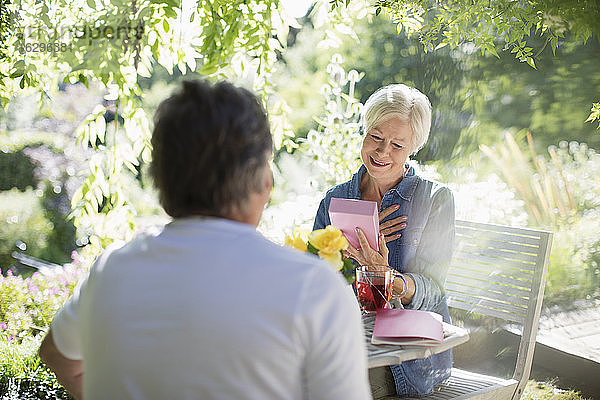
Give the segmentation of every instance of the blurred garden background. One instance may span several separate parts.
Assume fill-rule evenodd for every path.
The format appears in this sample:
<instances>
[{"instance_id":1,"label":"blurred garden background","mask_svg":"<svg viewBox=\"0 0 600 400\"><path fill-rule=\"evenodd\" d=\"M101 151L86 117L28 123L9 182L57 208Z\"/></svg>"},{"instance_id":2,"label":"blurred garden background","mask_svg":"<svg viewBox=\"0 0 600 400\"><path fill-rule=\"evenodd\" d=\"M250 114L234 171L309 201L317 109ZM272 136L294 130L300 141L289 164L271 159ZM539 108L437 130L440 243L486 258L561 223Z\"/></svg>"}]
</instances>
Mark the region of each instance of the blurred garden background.
<instances>
[{"instance_id":1,"label":"blurred garden background","mask_svg":"<svg viewBox=\"0 0 600 400\"><path fill-rule=\"evenodd\" d=\"M600 102L600 8L595 1L335 1L202 1L155 0L124 3L113 1L0 1L0 101L0 393L1 398L68 398L34 353L53 315L102 249L115 240L127 240L140 231L156 229L168 221L157 200L147 173L150 157L149 140L155 108L186 78L229 79L260 94L269 113L276 147L273 163L275 187L258 230L278 243L296 227L311 229L318 203L327 188L350 178L360 164L358 122L362 103L379 86L399 82L416 87L430 97L434 112L430 140L413 160L429 176L449 185L455 193L457 218L549 230L555 232L543 305L549 310L596 309L600 306ZM529 398L577 398L574 393L532 384L525 396Z\"/></svg>"}]
</instances>

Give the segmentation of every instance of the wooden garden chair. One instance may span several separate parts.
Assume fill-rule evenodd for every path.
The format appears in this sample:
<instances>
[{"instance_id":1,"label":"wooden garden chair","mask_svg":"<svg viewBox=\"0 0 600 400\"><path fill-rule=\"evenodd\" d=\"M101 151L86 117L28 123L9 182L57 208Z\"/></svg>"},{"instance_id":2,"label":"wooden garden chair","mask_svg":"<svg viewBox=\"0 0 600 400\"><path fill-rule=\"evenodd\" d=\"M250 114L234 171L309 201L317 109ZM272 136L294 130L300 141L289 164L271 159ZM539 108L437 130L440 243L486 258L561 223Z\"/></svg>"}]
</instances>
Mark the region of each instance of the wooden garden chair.
<instances>
[{"instance_id":1,"label":"wooden garden chair","mask_svg":"<svg viewBox=\"0 0 600 400\"><path fill-rule=\"evenodd\" d=\"M475 373L456 368L452 369L451 378L436 388L433 394L424 398L428 400L436 399L519 399L528 380L532 364L552 238L552 232L456 220L456 244L455 251L445 287L450 307L499 318L521 326L522 331L516 363L512 379L507 379Z\"/></svg>"}]
</instances>

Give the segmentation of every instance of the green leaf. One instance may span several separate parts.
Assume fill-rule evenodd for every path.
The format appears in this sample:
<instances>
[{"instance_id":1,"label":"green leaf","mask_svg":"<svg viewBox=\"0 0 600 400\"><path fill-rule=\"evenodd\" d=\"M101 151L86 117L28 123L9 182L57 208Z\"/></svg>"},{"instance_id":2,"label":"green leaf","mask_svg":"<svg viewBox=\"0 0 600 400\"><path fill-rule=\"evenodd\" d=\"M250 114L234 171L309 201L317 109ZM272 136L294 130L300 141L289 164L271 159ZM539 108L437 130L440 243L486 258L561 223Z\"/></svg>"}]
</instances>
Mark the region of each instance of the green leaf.
<instances>
[{"instance_id":1,"label":"green leaf","mask_svg":"<svg viewBox=\"0 0 600 400\"><path fill-rule=\"evenodd\" d=\"M79 203L83 198L82 186L75 191L71 200L71 208L74 209Z\"/></svg>"},{"instance_id":2,"label":"green leaf","mask_svg":"<svg viewBox=\"0 0 600 400\"><path fill-rule=\"evenodd\" d=\"M104 199L104 195L103 194L102 189L99 185L94 188L94 192L95 198L98 204L102 204Z\"/></svg>"},{"instance_id":3,"label":"green leaf","mask_svg":"<svg viewBox=\"0 0 600 400\"><path fill-rule=\"evenodd\" d=\"M97 203L96 205L96 210L90 202L86 202L84 205L84 208L88 216L89 214L90 216L96 214L97 210Z\"/></svg>"},{"instance_id":4,"label":"green leaf","mask_svg":"<svg viewBox=\"0 0 600 400\"><path fill-rule=\"evenodd\" d=\"M124 165L135 175L139 174L135 166L139 164L136 162L135 164L129 161L124 161Z\"/></svg>"},{"instance_id":5,"label":"green leaf","mask_svg":"<svg viewBox=\"0 0 600 400\"><path fill-rule=\"evenodd\" d=\"M151 162L152 158L151 156L151 152L150 148L147 147L142 151L141 155L143 162L147 163Z\"/></svg>"},{"instance_id":6,"label":"green leaf","mask_svg":"<svg viewBox=\"0 0 600 400\"><path fill-rule=\"evenodd\" d=\"M494 55L495 57L500 58L494 45L493 44L489 46L488 45L487 49L490 53Z\"/></svg>"},{"instance_id":7,"label":"green leaf","mask_svg":"<svg viewBox=\"0 0 600 400\"><path fill-rule=\"evenodd\" d=\"M177 14L175 10L173 8L169 7L165 7L164 10L166 16L172 19L177 19Z\"/></svg>"},{"instance_id":8,"label":"green leaf","mask_svg":"<svg viewBox=\"0 0 600 400\"><path fill-rule=\"evenodd\" d=\"M91 245L99 249L103 248L99 237L95 234L91 235L90 234L89 240Z\"/></svg>"},{"instance_id":9,"label":"green leaf","mask_svg":"<svg viewBox=\"0 0 600 400\"><path fill-rule=\"evenodd\" d=\"M591 122L596 120L600 120L600 102L598 103L594 103L592 107L591 112L586 121L587 122ZM597 128L598 129L600 129L600 122Z\"/></svg>"},{"instance_id":10,"label":"green leaf","mask_svg":"<svg viewBox=\"0 0 600 400\"><path fill-rule=\"evenodd\" d=\"M218 62L217 64L216 60L212 60L209 64L205 64L201 69L201 73L204 75L211 75L218 71Z\"/></svg>"},{"instance_id":11,"label":"green leaf","mask_svg":"<svg viewBox=\"0 0 600 400\"><path fill-rule=\"evenodd\" d=\"M100 115L100 116L96 118L95 123L94 129L99 140L103 143L105 142L106 125L106 121L103 115Z\"/></svg>"},{"instance_id":12,"label":"green leaf","mask_svg":"<svg viewBox=\"0 0 600 400\"><path fill-rule=\"evenodd\" d=\"M88 124L89 138L89 142L93 148L97 148L96 147L97 132L94 125L93 127L92 124Z\"/></svg>"},{"instance_id":13,"label":"green leaf","mask_svg":"<svg viewBox=\"0 0 600 400\"><path fill-rule=\"evenodd\" d=\"M354 274L344 274L344 277L349 285L352 285L354 282L356 278Z\"/></svg>"},{"instance_id":14,"label":"green leaf","mask_svg":"<svg viewBox=\"0 0 600 400\"><path fill-rule=\"evenodd\" d=\"M307 251L313 254L318 255L319 250L315 247L309 242L307 244Z\"/></svg>"},{"instance_id":15,"label":"green leaf","mask_svg":"<svg viewBox=\"0 0 600 400\"><path fill-rule=\"evenodd\" d=\"M89 83L88 79L85 75L80 73L78 76L78 80L88 88L89 88Z\"/></svg>"},{"instance_id":16,"label":"green leaf","mask_svg":"<svg viewBox=\"0 0 600 400\"><path fill-rule=\"evenodd\" d=\"M153 56L155 60L157 60L159 59L159 55L158 48L159 41L158 39L152 44L151 49L151 51Z\"/></svg>"},{"instance_id":17,"label":"green leaf","mask_svg":"<svg viewBox=\"0 0 600 400\"><path fill-rule=\"evenodd\" d=\"M87 63L88 62L84 61L83 62L77 65L71 69L71 72L73 72L84 69L87 69Z\"/></svg>"}]
</instances>

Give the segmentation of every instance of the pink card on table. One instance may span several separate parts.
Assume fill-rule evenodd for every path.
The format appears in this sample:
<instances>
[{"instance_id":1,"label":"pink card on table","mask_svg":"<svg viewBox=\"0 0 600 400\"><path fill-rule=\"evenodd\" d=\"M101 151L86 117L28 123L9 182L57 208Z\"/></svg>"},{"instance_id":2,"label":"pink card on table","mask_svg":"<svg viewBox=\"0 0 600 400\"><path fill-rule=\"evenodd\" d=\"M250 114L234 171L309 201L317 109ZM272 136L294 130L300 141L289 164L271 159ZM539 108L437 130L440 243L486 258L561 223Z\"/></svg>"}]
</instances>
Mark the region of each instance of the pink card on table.
<instances>
[{"instance_id":1,"label":"pink card on table","mask_svg":"<svg viewBox=\"0 0 600 400\"><path fill-rule=\"evenodd\" d=\"M413 345L433 345L441 343L444 337L443 322L441 314L428 311L405 309L382 309L377 311L372 339L372 344L390 344Z\"/></svg>"},{"instance_id":2,"label":"pink card on table","mask_svg":"<svg viewBox=\"0 0 600 400\"><path fill-rule=\"evenodd\" d=\"M329 207L329 213L331 224L339 228L352 246L360 249L360 245L355 228L358 227L362 230L366 237L367 241L372 248L379 251L379 243L378 239L379 231L379 223L377 203L373 201L358 200L354 199L332 198Z\"/></svg>"}]
</instances>

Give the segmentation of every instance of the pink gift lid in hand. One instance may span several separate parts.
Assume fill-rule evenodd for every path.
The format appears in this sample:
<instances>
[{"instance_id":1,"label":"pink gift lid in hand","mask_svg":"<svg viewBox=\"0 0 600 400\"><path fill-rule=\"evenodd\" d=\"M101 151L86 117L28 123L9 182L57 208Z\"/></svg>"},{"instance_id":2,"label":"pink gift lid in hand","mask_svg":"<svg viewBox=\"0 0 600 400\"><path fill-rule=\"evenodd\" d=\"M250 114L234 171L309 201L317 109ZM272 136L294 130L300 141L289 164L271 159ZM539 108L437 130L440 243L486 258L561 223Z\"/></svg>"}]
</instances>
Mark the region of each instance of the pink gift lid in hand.
<instances>
[{"instance_id":1,"label":"pink gift lid in hand","mask_svg":"<svg viewBox=\"0 0 600 400\"><path fill-rule=\"evenodd\" d=\"M379 243L378 239L379 231L379 223L377 203L373 201L358 200L354 199L332 198L328 210L331 222L331 224L339 228L352 246L356 248L361 248L355 228L357 227L361 229L365 235L370 247L379 252Z\"/></svg>"}]
</instances>

